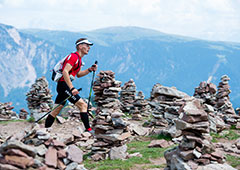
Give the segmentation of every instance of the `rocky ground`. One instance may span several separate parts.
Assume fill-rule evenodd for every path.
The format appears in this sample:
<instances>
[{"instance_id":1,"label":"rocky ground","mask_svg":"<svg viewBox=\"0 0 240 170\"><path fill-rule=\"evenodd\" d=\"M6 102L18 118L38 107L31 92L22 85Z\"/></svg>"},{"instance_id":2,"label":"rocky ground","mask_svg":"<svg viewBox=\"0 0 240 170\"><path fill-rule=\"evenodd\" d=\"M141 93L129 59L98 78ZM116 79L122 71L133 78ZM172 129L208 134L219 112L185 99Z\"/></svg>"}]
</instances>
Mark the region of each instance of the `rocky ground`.
<instances>
[{"instance_id":1,"label":"rocky ground","mask_svg":"<svg viewBox=\"0 0 240 170\"><path fill-rule=\"evenodd\" d=\"M7 139L8 137L13 135L17 133L26 131L27 132L31 130L34 125L35 124L30 122L24 121L18 121L14 122L10 122L6 123L2 122L0 125L0 135L3 139ZM74 129L75 128L81 127L83 130L83 124L80 122L72 121L71 123L70 121L62 124L58 123L55 122L51 128L50 132L51 136L57 136L61 137L65 136L65 137L72 133L72 132Z\"/></svg>"},{"instance_id":2,"label":"rocky ground","mask_svg":"<svg viewBox=\"0 0 240 170\"><path fill-rule=\"evenodd\" d=\"M126 169L136 170L140 169L165 170L233 170L240 169L240 122L239 109L234 110L229 97L231 91L228 82L230 78L226 75L222 76L218 86L208 82L202 82L195 89L194 96L189 96L173 87L166 87L159 84L154 85L149 99L145 99L144 94L140 91L136 96L136 87L134 81L130 80L121 87L121 81L115 80L115 73L111 71L100 71L93 86L94 94L94 100L98 106L90 108L95 113L95 117L91 122L95 135L85 132L80 118L78 109L72 105L65 107L51 128L45 129L42 120L39 125L26 120L27 111L22 110L18 117L13 110L12 102L0 103L0 169L9 170L22 168L30 170L37 169L41 170L62 169L70 170L103 169ZM43 78L39 78L28 93L28 104L31 119L37 120L51 108L51 95L47 87L47 81Z\"/></svg>"},{"instance_id":3,"label":"rocky ground","mask_svg":"<svg viewBox=\"0 0 240 170\"><path fill-rule=\"evenodd\" d=\"M0 125L0 141L4 141L9 137L15 134L22 132L26 132L31 131L31 130L34 125L35 124L27 121L19 121L13 122L15 121L11 121L9 122L1 122ZM83 124L81 122L75 121L66 121L66 122L62 124L55 122L50 131L51 136L56 136L59 138L65 138L69 137L72 133L74 129L83 128ZM133 170L146 169L147 166L148 167L152 166L156 166L159 168L147 168L148 169L155 170L163 170L166 165L166 161L164 157L160 157L155 159L150 159L151 164L137 164L133 167L130 169ZM222 138L218 140L218 143L220 143L224 145L234 144L235 140L228 140ZM224 152L225 155L232 155L238 157L239 157L239 154L235 153ZM146 141L150 139L146 137L142 137L138 139L144 141ZM235 130L236 133L240 135L240 131L239 130ZM137 123L141 122L132 121L133 124ZM236 167L236 169L240 169L240 165Z\"/></svg>"}]
</instances>

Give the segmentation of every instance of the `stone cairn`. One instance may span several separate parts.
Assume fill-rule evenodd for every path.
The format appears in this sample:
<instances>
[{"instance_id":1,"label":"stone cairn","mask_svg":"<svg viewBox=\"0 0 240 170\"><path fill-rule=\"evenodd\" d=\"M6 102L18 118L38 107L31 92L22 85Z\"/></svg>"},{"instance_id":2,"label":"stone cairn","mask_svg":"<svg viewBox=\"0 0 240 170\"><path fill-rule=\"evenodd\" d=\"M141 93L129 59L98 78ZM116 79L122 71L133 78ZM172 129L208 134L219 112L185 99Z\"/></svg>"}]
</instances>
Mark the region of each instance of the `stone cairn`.
<instances>
[{"instance_id":1,"label":"stone cairn","mask_svg":"<svg viewBox=\"0 0 240 170\"><path fill-rule=\"evenodd\" d=\"M16 112L13 111L14 107L13 105L12 107L12 102L8 102L6 103L0 103L0 120L7 120L18 119L18 117L16 113Z\"/></svg>"},{"instance_id":2,"label":"stone cairn","mask_svg":"<svg viewBox=\"0 0 240 170\"><path fill-rule=\"evenodd\" d=\"M231 104L229 95L231 92L230 87L228 83L230 79L227 75L223 75L221 78L221 81L218 86L218 90L216 96L217 100L216 107L218 111L219 112L223 114L221 115L224 121L228 124L232 125L236 125L239 119L239 123L240 121L240 116L236 115L236 114L233 107L232 106L232 102Z\"/></svg>"},{"instance_id":3,"label":"stone cairn","mask_svg":"<svg viewBox=\"0 0 240 170\"><path fill-rule=\"evenodd\" d=\"M195 91L193 96L196 98L201 99L205 106L205 110L208 114L208 117L210 125L210 131L215 132L220 132L225 129L227 128L227 127L222 118L220 117L216 108L217 100L216 96L217 88L213 83L202 81L196 89L195 87Z\"/></svg>"},{"instance_id":4,"label":"stone cairn","mask_svg":"<svg viewBox=\"0 0 240 170\"><path fill-rule=\"evenodd\" d=\"M149 103L151 107L152 111L152 118L147 122L145 123L149 126L154 126L156 130L155 129L155 133L162 133L165 135L169 135L173 137L173 138L177 137L181 135L181 131L177 131L175 126L174 119L177 119L179 116L179 110L184 103L185 102L185 98L189 97L188 95L178 90L174 87L169 87L163 86L160 84L155 84L152 89L151 94L150 101Z\"/></svg>"},{"instance_id":5,"label":"stone cairn","mask_svg":"<svg viewBox=\"0 0 240 170\"><path fill-rule=\"evenodd\" d=\"M82 132L76 129L70 134L69 138L60 138L57 136L51 137L49 130L50 129L42 128L38 125L31 130L27 133L23 133L15 134L12 136L4 143L0 146L0 170L35 169L43 170L47 169L51 170L56 169L64 169L68 170L73 169L80 170L86 170L82 163L83 159L83 155L89 153L89 151L81 150L88 146L91 148L91 146L94 142L89 132Z\"/></svg>"},{"instance_id":6,"label":"stone cairn","mask_svg":"<svg viewBox=\"0 0 240 170\"><path fill-rule=\"evenodd\" d=\"M197 169L199 165L206 165L213 162L223 163L224 159L223 153L219 150L216 150L211 142L211 137L209 134L210 130L209 127L208 114L204 111L204 107L200 100L192 98L187 101L184 106L181 110L180 119L175 119L176 128L182 131L183 138L178 146L172 149L168 150L163 154L167 162L166 170L175 169L187 170L190 169Z\"/></svg>"},{"instance_id":7,"label":"stone cairn","mask_svg":"<svg viewBox=\"0 0 240 170\"><path fill-rule=\"evenodd\" d=\"M212 84L214 83L209 83L204 81L203 82L202 81L196 89L195 87L195 91L193 96L196 98L202 99L204 103L208 104L212 106L216 105L216 95L217 89L216 85Z\"/></svg>"},{"instance_id":8,"label":"stone cairn","mask_svg":"<svg viewBox=\"0 0 240 170\"><path fill-rule=\"evenodd\" d=\"M121 88L120 97L121 105L121 109L125 114L125 112L129 113L131 108L133 107L133 105L136 95L136 86L134 81L132 80L134 79L130 79L129 81L125 83L123 87Z\"/></svg>"},{"instance_id":9,"label":"stone cairn","mask_svg":"<svg viewBox=\"0 0 240 170\"><path fill-rule=\"evenodd\" d=\"M131 109L129 113L130 113L131 116L132 114L132 119L135 120L142 120L142 117L149 117L151 114L151 106L149 105L147 100L146 100L144 95L142 91L139 91L136 97L135 98L132 109Z\"/></svg>"},{"instance_id":10,"label":"stone cairn","mask_svg":"<svg viewBox=\"0 0 240 170\"><path fill-rule=\"evenodd\" d=\"M19 118L22 119L27 119L28 113L23 107L21 110L20 108Z\"/></svg>"},{"instance_id":11,"label":"stone cairn","mask_svg":"<svg viewBox=\"0 0 240 170\"><path fill-rule=\"evenodd\" d=\"M121 82L115 80L115 73L111 71L100 71L94 83L93 89L95 96L95 101L97 104L96 116L93 122L93 127L95 131L95 136L97 140L93 145L92 150L93 156L92 154L92 159L98 161L96 160L101 160L109 158L112 159L119 159L126 158L127 154L127 148L126 143L131 135L128 129L128 123L121 117L124 115L120 109L120 102L118 99L119 95L118 94L121 90L120 85L121 87Z\"/></svg>"},{"instance_id":12,"label":"stone cairn","mask_svg":"<svg viewBox=\"0 0 240 170\"><path fill-rule=\"evenodd\" d=\"M210 130L215 132L219 132L227 128L231 125L237 125L238 122L240 122L240 118L235 112L230 101L230 99L229 95L231 92L230 87L228 83L230 79L227 75L223 75L221 78L221 82L219 83L218 88L213 84L211 83L201 82L199 86L200 87L195 88L194 98L195 97L201 99L205 105L205 112L206 110L209 116L210 126Z\"/></svg>"},{"instance_id":13,"label":"stone cairn","mask_svg":"<svg viewBox=\"0 0 240 170\"><path fill-rule=\"evenodd\" d=\"M48 87L48 83L45 77L43 76L35 81L35 83L31 86L30 90L26 95L27 97L28 107L30 111L30 116L35 118L35 120L39 118L47 112L50 111L53 106L53 102L51 98L52 96Z\"/></svg>"}]
</instances>

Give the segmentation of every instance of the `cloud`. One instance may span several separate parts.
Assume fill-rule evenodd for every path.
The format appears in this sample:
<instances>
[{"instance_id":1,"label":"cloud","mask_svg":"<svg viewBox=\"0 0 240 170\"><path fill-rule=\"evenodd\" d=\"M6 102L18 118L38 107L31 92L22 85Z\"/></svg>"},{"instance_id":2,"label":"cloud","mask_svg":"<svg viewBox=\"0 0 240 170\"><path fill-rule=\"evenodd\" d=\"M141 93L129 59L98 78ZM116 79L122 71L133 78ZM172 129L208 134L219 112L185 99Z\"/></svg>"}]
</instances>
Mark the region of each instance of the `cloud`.
<instances>
[{"instance_id":1,"label":"cloud","mask_svg":"<svg viewBox=\"0 0 240 170\"><path fill-rule=\"evenodd\" d=\"M113 1L109 0L47 0L0 0L0 22L12 25L21 28L36 28L53 29L75 31L83 31L112 26L137 26L155 29L166 33L177 34L196 37L206 39L217 40L240 41L239 29L240 27L240 0L180 0L182 1L170 0L116 0Z\"/></svg>"}]
</instances>

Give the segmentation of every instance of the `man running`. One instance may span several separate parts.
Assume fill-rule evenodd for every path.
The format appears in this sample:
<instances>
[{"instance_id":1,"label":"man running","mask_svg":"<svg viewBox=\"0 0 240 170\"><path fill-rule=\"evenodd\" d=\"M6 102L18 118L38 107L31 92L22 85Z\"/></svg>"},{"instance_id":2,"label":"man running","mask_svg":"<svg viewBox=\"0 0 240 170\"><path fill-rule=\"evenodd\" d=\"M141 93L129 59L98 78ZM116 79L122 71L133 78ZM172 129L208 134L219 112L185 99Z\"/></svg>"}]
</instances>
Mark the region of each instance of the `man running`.
<instances>
[{"instance_id":1,"label":"man running","mask_svg":"<svg viewBox=\"0 0 240 170\"><path fill-rule=\"evenodd\" d=\"M80 113L81 119L85 127L86 131L91 132L89 133L94 133L90 126L89 121L87 110L87 105L79 95L79 90L75 89L72 83L72 82L75 78L75 76L80 77L82 77L88 74L93 71L97 71L97 65L95 64L93 65L89 68L85 70L81 71L82 58L86 55L87 55L90 49L90 48L93 44L85 38L80 38L75 43L77 52L69 54L63 64L62 72L63 76L60 79L57 84L57 93L58 93L55 101L55 105L59 104L63 101L70 95L67 94L71 93L72 97L68 99L70 102L77 106L77 107L80 111ZM64 102L58 107L50 113L46 119L45 124L45 128L51 127L54 122L55 118L60 112L61 110L64 106L66 102ZM67 93L65 92L67 89Z\"/></svg>"}]
</instances>

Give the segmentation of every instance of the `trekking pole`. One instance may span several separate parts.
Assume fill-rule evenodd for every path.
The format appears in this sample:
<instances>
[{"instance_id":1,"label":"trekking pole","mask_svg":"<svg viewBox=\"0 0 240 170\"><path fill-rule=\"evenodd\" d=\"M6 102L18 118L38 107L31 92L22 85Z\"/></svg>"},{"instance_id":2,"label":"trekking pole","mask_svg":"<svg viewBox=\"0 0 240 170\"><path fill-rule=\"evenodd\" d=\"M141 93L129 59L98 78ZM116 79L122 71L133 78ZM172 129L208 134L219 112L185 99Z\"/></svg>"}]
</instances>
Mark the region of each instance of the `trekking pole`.
<instances>
[{"instance_id":1,"label":"trekking pole","mask_svg":"<svg viewBox=\"0 0 240 170\"><path fill-rule=\"evenodd\" d=\"M72 97L72 94L70 93L66 90L65 93L67 93L69 96L59 104L56 106L51 110L45 114L36 121L34 122L36 123L40 121L41 120L50 113L61 105L65 102L70 98ZM81 89L83 88L80 88L76 90L80 91L83 90Z\"/></svg>"},{"instance_id":2,"label":"trekking pole","mask_svg":"<svg viewBox=\"0 0 240 170\"><path fill-rule=\"evenodd\" d=\"M90 102L91 96L93 85L94 78L95 74L95 71L93 71L93 74L91 83L89 96L88 100L87 113L93 118L94 118L92 114L89 113ZM95 61L95 64L98 64L98 61Z\"/></svg>"}]
</instances>

